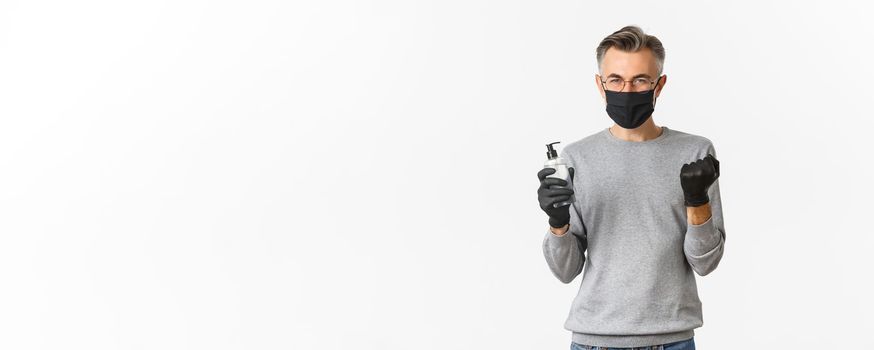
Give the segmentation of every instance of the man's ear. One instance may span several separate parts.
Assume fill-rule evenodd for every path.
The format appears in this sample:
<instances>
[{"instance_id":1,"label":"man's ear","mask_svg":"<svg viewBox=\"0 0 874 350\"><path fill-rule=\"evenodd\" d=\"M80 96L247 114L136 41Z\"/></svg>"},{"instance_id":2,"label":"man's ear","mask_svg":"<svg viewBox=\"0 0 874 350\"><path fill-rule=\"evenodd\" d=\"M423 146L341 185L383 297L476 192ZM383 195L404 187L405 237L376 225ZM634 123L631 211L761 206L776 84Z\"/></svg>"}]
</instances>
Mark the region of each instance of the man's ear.
<instances>
[{"instance_id":1,"label":"man's ear","mask_svg":"<svg viewBox=\"0 0 874 350\"><path fill-rule=\"evenodd\" d=\"M602 98L606 105L606 98L601 81L601 78L599 74L595 74L595 82L598 90Z\"/></svg>"},{"instance_id":2,"label":"man's ear","mask_svg":"<svg viewBox=\"0 0 874 350\"><path fill-rule=\"evenodd\" d=\"M667 77L666 75L662 75L656 85L655 97L658 97L661 91L666 83Z\"/></svg>"}]
</instances>

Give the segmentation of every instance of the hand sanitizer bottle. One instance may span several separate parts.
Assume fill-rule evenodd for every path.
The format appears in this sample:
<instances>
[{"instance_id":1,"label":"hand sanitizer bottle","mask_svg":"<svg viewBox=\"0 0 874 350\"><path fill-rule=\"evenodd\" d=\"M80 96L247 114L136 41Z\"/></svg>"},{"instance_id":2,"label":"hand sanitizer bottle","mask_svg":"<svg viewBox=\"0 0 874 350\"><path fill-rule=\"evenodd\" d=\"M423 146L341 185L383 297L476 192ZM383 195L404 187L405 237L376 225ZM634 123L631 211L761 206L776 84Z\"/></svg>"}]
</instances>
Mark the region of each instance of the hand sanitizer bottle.
<instances>
[{"instance_id":1,"label":"hand sanitizer bottle","mask_svg":"<svg viewBox=\"0 0 874 350\"><path fill-rule=\"evenodd\" d=\"M559 157L556 151L553 147L553 145L561 142L554 142L546 145L548 150L547 153L548 160L545 162L544 167L547 168L547 167L556 169L556 172L547 176L548 177L563 179L568 183L567 187L573 190L573 186L568 169L567 163L563 158ZM553 204L554 207L569 205L575 202L575 195L572 193L570 200ZM554 187L558 185L553 185Z\"/></svg>"}]
</instances>

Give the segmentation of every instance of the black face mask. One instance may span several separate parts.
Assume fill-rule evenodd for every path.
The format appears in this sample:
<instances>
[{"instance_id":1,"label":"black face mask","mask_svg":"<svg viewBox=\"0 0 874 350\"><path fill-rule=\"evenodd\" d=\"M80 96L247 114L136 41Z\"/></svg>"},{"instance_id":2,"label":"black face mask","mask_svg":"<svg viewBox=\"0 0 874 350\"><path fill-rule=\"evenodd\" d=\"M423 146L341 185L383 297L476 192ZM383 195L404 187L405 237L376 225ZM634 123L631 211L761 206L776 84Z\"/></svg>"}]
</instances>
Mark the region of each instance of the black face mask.
<instances>
[{"instance_id":1,"label":"black face mask","mask_svg":"<svg viewBox=\"0 0 874 350\"><path fill-rule=\"evenodd\" d=\"M605 90L607 106L606 111L612 120L625 129L633 129L638 127L644 123L650 117L654 110L654 88L645 92L617 92Z\"/></svg>"}]
</instances>

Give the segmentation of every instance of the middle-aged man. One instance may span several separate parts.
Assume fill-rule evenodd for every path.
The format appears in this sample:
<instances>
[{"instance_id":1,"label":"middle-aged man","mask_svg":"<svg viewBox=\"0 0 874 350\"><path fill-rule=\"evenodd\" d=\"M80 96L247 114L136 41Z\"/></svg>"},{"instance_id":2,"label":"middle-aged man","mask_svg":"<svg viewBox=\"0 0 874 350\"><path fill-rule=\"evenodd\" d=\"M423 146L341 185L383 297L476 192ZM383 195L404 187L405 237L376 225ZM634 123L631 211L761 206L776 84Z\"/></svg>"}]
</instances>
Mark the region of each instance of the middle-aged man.
<instances>
[{"instance_id":1,"label":"middle-aged man","mask_svg":"<svg viewBox=\"0 0 874 350\"><path fill-rule=\"evenodd\" d=\"M567 181L547 176L555 172L551 167L538 171L540 207L548 214L549 228L543 241L542 250L550 270L562 283L569 283L582 272L583 278L563 328L572 332L571 350L629 348L659 350L694 349L694 329L703 325L702 304L698 296L695 273L703 277L715 269L723 256L725 236L719 187L719 165L712 142L706 138L655 124L652 115L657 98L664 88L667 78L662 72L665 52L660 40L635 26L626 26L603 39L596 51L599 70L595 83L606 103L606 113L616 124L568 144L560 152L570 167L571 185L565 188ZM569 200L572 193L576 201L557 207L553 206Z\"/></svg>"}]
</instances>

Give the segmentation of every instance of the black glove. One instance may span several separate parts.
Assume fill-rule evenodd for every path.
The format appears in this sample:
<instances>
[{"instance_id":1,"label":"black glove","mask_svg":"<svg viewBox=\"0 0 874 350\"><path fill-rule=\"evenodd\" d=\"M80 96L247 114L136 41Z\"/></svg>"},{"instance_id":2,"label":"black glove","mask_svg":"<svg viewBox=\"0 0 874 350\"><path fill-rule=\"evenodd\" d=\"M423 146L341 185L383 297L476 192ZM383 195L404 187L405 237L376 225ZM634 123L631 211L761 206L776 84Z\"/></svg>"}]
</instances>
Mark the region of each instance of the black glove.
<instances>
[{"instance_id":1,"label":"black glove","mask_svg":"<svg viewBox=\"0 0 874 350\"><path fill-rule=\"evenodd\" d=\"M555 168L544 168L537 173L540 183L537 193L541 209L549 216L549 226L556 228L560 228L569 223L570 217L569 211L570 205L564 205L556 208L553 205L561 202L568 201L573 193L573 189L569 188L566 180L547 176L556 172ZM573 181L574 171L573 167L568 168L571 181Z\"/></svg>"},{"instance_id":2,"label":"black glove","mask_svg":"<svg viewBox=\"0 0 874 350\"><path fill-rule=\"evenodd\" d=\"M706 156L691 163L684 164L681 169L680 178L685 200L685 206L696 207L709 203L708 189L716 180L719 176L719 162L711 153Z\"/></svg>"}]
</instances>

